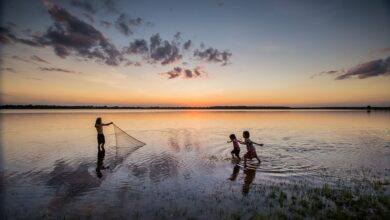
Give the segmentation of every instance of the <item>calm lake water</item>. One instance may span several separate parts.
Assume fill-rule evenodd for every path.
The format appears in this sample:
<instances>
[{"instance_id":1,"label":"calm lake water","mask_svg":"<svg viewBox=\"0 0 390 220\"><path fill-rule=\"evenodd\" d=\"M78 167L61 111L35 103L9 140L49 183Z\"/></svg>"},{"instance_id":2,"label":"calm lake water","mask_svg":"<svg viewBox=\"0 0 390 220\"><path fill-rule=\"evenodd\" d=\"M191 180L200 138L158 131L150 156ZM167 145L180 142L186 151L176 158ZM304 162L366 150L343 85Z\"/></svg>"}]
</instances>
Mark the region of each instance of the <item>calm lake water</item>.
<instances>
[{"instance_id":1,"label":"calm lake water","mask_svg":"<svg viewBox=\"0 0 390 220\"><path fill-rule=\"evenodd\" d=\"M180 111L88 110L2 110L1 115L1 192L3 217L16 218L30 218L79 216L83 217L104 215L130 218L156 218L160 215L176 217L193 216L209 219L212 207L231 209L236 206L235 201L251 202L260 199L253 193L257 186L297 183L312 185L333 184L342 181L353 184L354 180L370 175L378 175L389 180L390 172L390 112L342 111ZM100 163L110 168L102 171L102 178L97 177L96 169L98 162L95 121L99 115L105 123L112 121L129 134L147 144L129 155L124 148L117 149L113 127L105 127L106 141L106 152ZM227 143L229 134L234 133L241 139L243 130L250 131L252 140L265 145L256 148L262 162L259 166L251 161L247 170L231 159L232 145ZM217 194L225 196L222 202L218 200ZM241 146L241 157L246 151L245 146ZM184 214L177 210L187 210Z\"/></svg>"}]
</instances>

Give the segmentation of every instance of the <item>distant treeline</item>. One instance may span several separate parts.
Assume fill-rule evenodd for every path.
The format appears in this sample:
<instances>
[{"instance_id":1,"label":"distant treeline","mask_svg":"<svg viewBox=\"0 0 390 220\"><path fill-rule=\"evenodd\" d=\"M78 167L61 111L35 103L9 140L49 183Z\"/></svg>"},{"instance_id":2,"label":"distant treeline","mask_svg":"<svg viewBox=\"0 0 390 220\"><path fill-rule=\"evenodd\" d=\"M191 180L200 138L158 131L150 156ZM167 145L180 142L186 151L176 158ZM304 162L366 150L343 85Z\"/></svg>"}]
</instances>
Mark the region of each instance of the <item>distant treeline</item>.
<instances>
[{"instance_id":1,"label":"distant treeline","mask_svg":"<svg viewBox=\"0 0 390 220\"><path fill-rule=\"evenodd\" d=\"M373 107L369 106L361 107L304 107L297 107L275 106L218 106L196 107L190 107L178 106L174 107L164 106L107 106L98 106L88 105L76 106L48 105L33 105L1 105L0 109L151 109L174 110L180 110L203 109L208 110L206 109L225 110L223 109L230 110L252 110L261 109L268 110L266 109L275 110L284 110L305 109L322 110L320 109L327 110L356 110L379 111L390 111L390 107Z\"/></svg>"}]
</instances>

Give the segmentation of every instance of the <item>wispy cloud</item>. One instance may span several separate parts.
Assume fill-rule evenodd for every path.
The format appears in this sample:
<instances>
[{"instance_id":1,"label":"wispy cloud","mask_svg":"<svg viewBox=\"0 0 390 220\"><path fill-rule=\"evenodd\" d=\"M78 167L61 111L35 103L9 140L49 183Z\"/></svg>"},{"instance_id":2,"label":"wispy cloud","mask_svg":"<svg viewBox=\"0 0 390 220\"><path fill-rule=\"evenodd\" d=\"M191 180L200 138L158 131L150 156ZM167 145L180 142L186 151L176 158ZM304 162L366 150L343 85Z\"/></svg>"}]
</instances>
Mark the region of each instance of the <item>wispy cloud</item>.
<instances>
[{"instance_id":1,"label":"wispy cloud","mask_svg":"<svg viewBox=\"0 0 390 220\"><path fill-rule=\"evenodd\" d=\"M0 43L3 44L19 43L24 44L35 47L43 47L44 45L39 40L39 39L34 36L30 39L26 38L21 38L15 35L10 28L6 27L0 27Z\"/></svg>"},{"instance_id":2,"label":"wispy cloud","mask_svg":"<svg viewBox=\"0 0 390 220\"><path fill-rule=\"evenodd\" d=\"M12 58L12 59L24 62L33 64L38 65L36 63L31 61L31 60L21 57L15 55L15 56L10 57Z\"/></svg>"},{"instance_id":3,"label":"wispy cloud","mask_svg":"<svg viewBox=\"0 0 390 220\"><path fill-rule=\"evenodd\" d=\"M6 71L14 73L16 73L16 72L13 68L7 67L1 67L0 70L0 72Z\"/></svg>"},{"instance_id":4,"label":"wispy cloud","mask_svg":"<svg viewBox=\"0 0 390 220\"><path fill-rule=\"evenodd\" d=\"M345 71L346 70L336 70L324 71L318 74L313 75L311 78L318 76L325 75L337 75L334 80L342 80L355 78L360 79L364 79L373 77L384 76L389 76L390 74L390 57L386 57L388 58L374 60L362 63L355 66Z\"/></svg>"},{"instance_id":5,"label":"wispy cloud","mask_svg":"<svg viewBox=\"0 0 390 220\"><path fill-rule=\"evenodd\" d=\"M35 61L49 64L49 62L44 59L39 57L40 56L35 55L31 55L33 56L30 56L30 59Z\"/></svg>"},{"instance_id":6,"label":"wispy cloud","mask_svg":"<svg viewBox=\"0 0 390 220\"><path fill-rule=\"evenodd\" d=\"M53 72L59 72L71 74L83 74L80 72L78 72L70 70L60 68L44 67L39 67L38 69L42 71Z\"/></svg>"},{"instance_id":7,"label":"wispy cloud","mask_svg":"<svg viewBox=\"0 0 390 220\"><path fill-rule=\"evenodd\" d=\"M117 6L117 1L115 0L102 0L103 6L104 10L111 13L119 13L119 10Z\"/></svg>"},{"instance_id":8,"label":"wispy cloud","mask_svg":"<svg viewBox=\"0 0 390 220\"><path fill-rule=\"evenodd\" d=\"M144 23L144 19L139 17L133 18L126 14L123 13L119 15L119 16L115 22L115 26L118 31L127 36L128 36L134 33L134 29L139 27Z\"/></svg>"},{"instance_id":9,"label":"wispy cloud","mask_svg":"<svg viewBox=\"0 0 390 220\"><path fill-rule=\"evenodd\" d=\"M85 0L71 0L71 5L75 7L79 8L89 13L93 13L92 14L96 13L96 9L91 3L91 1Z\"/></svg>"},{"instance_id":10,"label":"wispy cloud","mask_svg":"<svg viewBox=\"0 0 390 220\"><path fill-rule=\"evenodd\" d=\"M340 73L340 71L336 70L330 70L328 71L323 71L319 73L315 74L310 77L311 79L322 75L334 75Z\"/></svg>"},{"instance_id":11,"label":"wispy cloud","mask_svg":"<svg viewBox=\"0 0 390 220\"><path fill-rule=\"evenodd\" d=\"M338 76L334 79L338 80L342 80L352 78L365 79L371 77L375 77L385 75L390 75L390 57L385 58L387 59L380 59L367 62L358 65L350 69L341 75Z\"/></svg>"},{"instance_id":12,"label":"wispy cloud","mask_svg":"<svg viewBox=\"0 0 390 220\"><path fill-rule=\"evenodd\" d=\"M159 74L166 77L169 79L181 78L186 79L193 79L195 78L207 76L207 73L200 68L201 67L196 67L196 68L192 70L179 67L175 67L170 71Z\"/></svg>"},{"instance_id":13,"label":"wispy cloud","mask_svg":"<svg viewBox=\"0 0 390 220\"><path fill-rule=\"evenodd\" d=\"M108 21L102 20L100 21L100 25L106 28L110 28L112 25L112 23Z\"/></svg>"}]
</instances>

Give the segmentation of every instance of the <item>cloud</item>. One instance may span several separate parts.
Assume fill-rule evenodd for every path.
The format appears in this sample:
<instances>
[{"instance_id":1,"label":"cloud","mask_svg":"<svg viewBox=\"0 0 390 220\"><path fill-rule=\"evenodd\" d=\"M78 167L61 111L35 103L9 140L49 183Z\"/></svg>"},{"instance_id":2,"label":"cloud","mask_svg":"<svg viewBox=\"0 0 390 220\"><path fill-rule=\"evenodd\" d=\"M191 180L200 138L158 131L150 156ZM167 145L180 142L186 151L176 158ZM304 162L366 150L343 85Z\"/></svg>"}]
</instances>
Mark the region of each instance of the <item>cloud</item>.
<instances>
[{"instance_id":1,"label":"cloud","mask_svg":"<svg viewBox=\"0 0 390 220\"><path fill-rule=\"evenodd\" d=\"M329 70L331 71L327 71L321 72L327 74L332 74L339 73L339 71L335 70Z\"/></svg>"},{"instance_id":2,"label":"cloud","mask_svg":"<svg viewBox=\"0 0 390 220\"><path fill-rule=\"evenodd\" d=\"M66 10L59 7L48 1L44 1L50 15L54 22L54 24L48 28L47 32L42 37L42 38L46 45L53 47L55 52L59 57L64 58L70 55L80 56L84 58L91 59L104 62L108 65L117 66L122 60L121 54L113 44L106 39L104 35L93 27L67 12Z\"/></svg>"},{"instance_id":3,"label":"cloud","mask_svg":"<svg viewBox=\"0 0 390 220\"><path fill-rule=\"evenodd\" d=\"M95 22L93 18L90 14L86 13L82 13L82 14L90 23L94 24L94 22Z\"/></svg>"},{"instance_id":4,"label":"cloud","mask_svg":"<svg viewBox=\"0 0 390 220\"><path fill-rule=\"evenodd\" d=\"M77 7L87 12L94 14L96 13L96 9L93 6L90 1L86 0L71 0L71 5L75 7Z\"/></svg>"},{"instance_id":5,"label":"cloud","mask_svg":"<svg viewBox=\"0 0 390 220\"><path fill-rule=\"evenodd\" d=\"M183 49L187 50L191 47L192 43L192 41L191 40L187 40L183 45Z\"/></svg>"},{"instance_id":6,"label":"cloud","mask_svg":"<svg viewBox=\"0 0 390 220\"><path fill-rule=\"evenodd\" d=\"M312 79L319 76L324 75L334 75L338 73L340 73L340 71L336 70L330 70L328 71L323 71L319 73L315 74L310 77Z\"/></svg>"},{"instance_id":7,"label":"cloud","mask_svg":"<svg viewBox=\"0 0 390 220\"><path fill-rule=\"evenodd\" d=\"M24 44L35 47L43 47L43 46L42 42L40 42L38 37L34 35L32 39L30 39L17 37L11 30L10 28L4 27L0 27L0 43L4 45L14 43L19 43Z\"/></svg>"},{"instance_id":8,"label":"cloud","mask_svg":"<svg viewBox=\"0 0 390 220\"><path fill-rule=\"evenodd\" d=\"M179 67L175 67L170 71L158 74L160 75L168 77L168 79L173 79L181 77L181 78L186 79L191 79L199 77L202 77L207 75L207 73L202 70L201 69L200 67L196 67L196 68L192 70L190 69L186 69Z\"/></svg>"},{"instance_id":9,"label":"cloud","mask_svg":"<svg viewBox=\"0 0 390 220\"><path fill-rule=\"evenodd\" d=\"M42 71L57 72L61 72L71 74L81 74L81 72L77 72L65 69L59 68L54 68L42 67L37 68Z\"/></svg>"},{"instance_id":10,"label":"cloud","mask_svg":"<svg viewBox=\"0 0 390 220\"><path fill-rule=\"evenodd\" d=\"M192 50L193 44L192 40L183 40L181 32L177 32L171 40L165 40L160 37L159 33L154 34L148 39L136 39L130 42L128 47L118 48L96 28L48 0L43 0L53 23L42 33L30 31L22 37L16 36L9 27L0 27L0 44L6 44L19 43L36 47L47 47L52 49L58 57L65 58L71 56L84 61L90 60L112 66L125 65L141 66L140 62L131 61L126 55L135 56L141 56L143 62L150 64L156 64L165 65L174 63L183 59L183 54L190 60L195 57L202 61L208 62L219 63L222 65L227 65L232 55L228 50L223 51L210 47L206 49L203 43L196 51ZM115 27L122 33L127 36L131 35L136 27L149 24L141 17L132 18L122 12L115 22ZM87 5L91 4L87 0L71 1L71 4L75 7L79 7L88 13L81 13L93 22L93 19L89 13L96 13L97 7ZM180 77L187 78L192 78L204 75L200 69L184 69L179 72L178 69L169 72L174 79L178 73ZM29 60L18 57L19 60L36 64L31 61L42 62L47 61L34 55ZM110 21L100 20L100 25L108 28L113 25ZM113 1L101 0L100 4L105 4ZM181 63L189 64L186 61Z\"/></svg>"},{"instance_id":11,"label":"cloud","mask_svg":"<svg viewBox=\"0 0 390 220\"><path fill-rule=\"evenodd\" d=\"M112 23L104 20L101 20L100 23L103 27L108 28L110 28L112 25Z\"/></svg>"},{"instance_id":12,"label":"cloud","mask_svg":"<svg viewBox=\"0 0 390 220\"><path fill-rule=\"evenodd\" d=\"M32 55L31 57L30 55L30 59L38 62L41 62L49 64L49 62L41 58L36 55Z\"/></svg>"},{"instance_id":13,"label":"cloud","mask_svg":"<svg viewBox=\"0 0 390 220\"><path fill-rule=\"evenodd\" d=\"M6 71L14 73L16 73L16 72L13 68L7 67L1 67L0 70L0 72Z\"/></svg>"},{"instance_id":14,"label":"cloud","mask_svg":"<svg viewBox=\"0 0 390 220\"><path fill-rule=\"evenodd\" d=\"M211 47L208 48L204 50L202 50L196 49L193 55L198 58L207 62L222 63L222 65L226 65L232 55L233 54L227 51L220 51Z\"/></svg>"},{"instance_id":15,"label":"cloud","mask_svg":"<svg viewBox=\"0 0 390 220\"><path fill-rule=\"evenodd\" d=\"M127 15L123 13L119 15L119 16L115 22L115 26L118 30L120 32L127 36L133 34L133 29L138 27L142 25L144 23L144 19L139 17L135 18L132 18Z\"/></svg>"},{"instance_id":16,"label":"cloud","mask_svg":"<svg viewBox=\"0 0 390 220\"><path fill-rule=\"evenodd\" d=\"M177 32L173 37L172 41L163 40L158 33L155 34L150 37L149 41L142 39L137 39L129 43L129 46L124 48L124 53L135 55L140 55L147 62L151 64L158 63L164 65L175 63L183 58L183 52L189 50L192 46L192 41L190 40L184 41L184 45L181 45L182 40L181 33ZM221 51L211 47L203 50L201 49L196 49L192 55L204 61L209 62L221 63L221 65L227 65L232 55L229 51ZM167 74L174 78L177 74L177 71L172 70ZM187 65L187 62L183 62L185 65ZM188 76L190 73L188 70L187 72Z\"/></svg>"},{"instance_id":17,"label":"cloud","mask_svg":"<svg viewBox=\"0 0 390 220\"><path fill-rule=\"evenodd\" d=\"M158 33L157 35L153 35L150 39L150 58L152 62L160 62L162 66L163 65L169 64L181 59L182 55L177 45L166 40L162 41Z\"/></svg>"},{"instance_id":18,"label":"cloud","mask_svg":"<svg viewBox=\"0 0 390 220\"><path fill-rule=\"evenodd\" d=\"M173 79L179 77L182 73L182 68L180 67L174 67L174 69L170 71L164 73L160 73L160 75L167 76L169 80L170 79Z\"/></svg>"},{"instance_id":19,"label":"cloud","mask_svg":"<svg viewBox=\"0 0 390 220\"><path fill-rule=\"evenodd\" d=\"M138 62L131 61L130 60L126 62L125 66L135 66L138 67L142 65L140 64L142 63Z\"/></svg>"},{"instance_id":20,"label":"cloud","mask_svg":"<svg viewBox=\"0 0 390 220\"><path fill-rule=\"evenodd\" d=\"M137 39L132 42L131 42L129 47L126 48L126 52L130 54L144 54L148 53L148 44L146 40L142 39Z\"/></svg>"},{"instance_id":21,"label":"cloud","mask_svg":"<svg viewBox=\"0 0 390 220\"><path fill-rule=\"evenodd\" d=\"M380 59L367 62L358 65L352 68L340 75L335 78L337 80L342 80L352 78L365 79L370 77L374 77L384 75L390 75L390 57L385 58L387 59Z\"/></svg>"},{"instance_id":22,"label":"cloud","mask_svg":"<svg viewBox=\"0 0 390 220\"><path fill-rule=\"evenodd\" d=\"M116 0L103 0L103 7L107 10L105 11L113 13L117 13L120 11L117 9L117 5Z\"/></svg>"},{"instance_id":23,"label":"cloud","mask_svg":"<svg viewBox=\"0 0 390 220\"><path fill-rule=\"evenodd\" d=\"M22 61L28 63L34 64L37 65L37 64L33 62L28 59L23 58L18 56L12 56L12 59L19 60L17 61Z\"/></svg>"},{"instance_id":24,"label":"cloud","mask_svg":"<svg viewBox=\"0 0 390 220\"><path fill-rule=\"evenodd\" d=\"M28 77L24 77L25 79L37 81L41 81L43 79L35 77L31 77L27 76Z\"/></svg>"},{"instance_id":25,"label":"cloud","mask_svg":"<svg viewBox=\"0 0 390 220\"><path fill-rule=\"evenodd\" d=\"M182 40L181 33L182 32L177 32L174 36L174 41L177 41L178 42Z\"/></svg>"}]
</instances>

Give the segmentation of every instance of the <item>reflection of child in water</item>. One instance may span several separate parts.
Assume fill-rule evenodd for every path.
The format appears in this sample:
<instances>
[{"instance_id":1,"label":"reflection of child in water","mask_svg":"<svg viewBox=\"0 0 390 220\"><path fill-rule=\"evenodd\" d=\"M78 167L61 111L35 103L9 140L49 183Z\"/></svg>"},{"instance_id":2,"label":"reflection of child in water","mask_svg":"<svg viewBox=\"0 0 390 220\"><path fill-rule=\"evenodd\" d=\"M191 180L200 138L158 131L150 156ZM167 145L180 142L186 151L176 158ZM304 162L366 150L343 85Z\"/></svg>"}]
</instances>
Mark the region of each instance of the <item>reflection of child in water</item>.
<instances>
[{"instance_id":1,"label":"reflection of child in water","mask_svg":"<svg viewBox=\"0 0 390 220\"><path fill-rule=\"evenodd\" d=\"M228 143L232 142L233 144L233 150L231 152L232 158L234 158L234 154L239 160L241 160L240 155L239 157L240 149L239 144L237 139L235 135L236 134L231 134L229 137L231 141L228 141Z\"/></svg>"},{"instance_id":2,"label":"reflection of child in water","mask_svg":"<svg viewBox=\"0 0 390 220\"><path fill-rule=\"evenodd\" d=\"M102 174L101 170L108 169L109 167L110 166L105 167L103 164L105 155L105 150L99 150L97 156L97 162L96 173L98 178L102 178L103 174Z\"/></svg>"},{"instance_id":3,"label":"reflection of child in water","mask_svg":"<svg viewBox=\"0 0 390 220\"><path fill-rule=\"evenodd\" d=\"M256 169L247 169L244 171L245 177L244 182L242 190L243 195L247 195L249 192L250 185L253 181L255 177L256 173Z\"/></svg>"},{"instance_id":4,"label":"reflection of child in water","mask_svg":"<svg viewBox=\"0 0 390 220\"><path fill-rule=\"evenodd\" d=\"M233 169L233 172L230 178L229 179L229 180L234 181L236 180L239 173L240 167L237 165L235 165Z\"/></svg>"}]
</instances>

